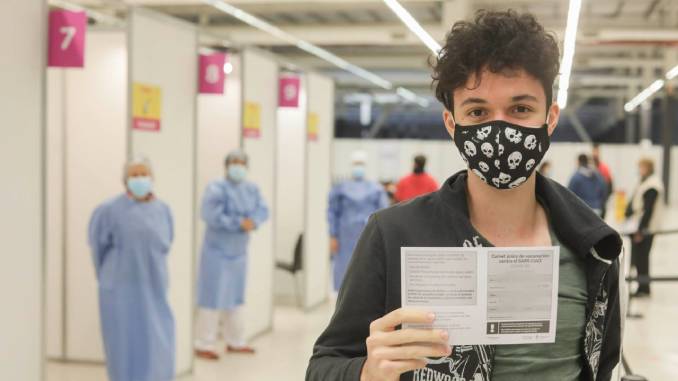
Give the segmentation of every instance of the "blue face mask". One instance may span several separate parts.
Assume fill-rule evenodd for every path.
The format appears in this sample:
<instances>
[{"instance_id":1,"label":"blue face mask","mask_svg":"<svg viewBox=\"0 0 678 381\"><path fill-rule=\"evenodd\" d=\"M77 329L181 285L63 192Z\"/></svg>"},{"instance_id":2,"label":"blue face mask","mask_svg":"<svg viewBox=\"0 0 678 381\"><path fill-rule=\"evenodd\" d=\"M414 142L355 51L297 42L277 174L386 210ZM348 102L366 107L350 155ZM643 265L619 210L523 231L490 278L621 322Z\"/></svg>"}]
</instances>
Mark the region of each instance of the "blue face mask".
<instances>
[{"instance_id":1,"label":"blue face mask","mask_svg":"<svg viewBox=\"0 0 678 381\"><path fill-rule=\"evenodd\" d=\"M139 177L131 177L127 179L127 186L129 191L137 198L141 199L147 197L151 193L152 189L152 181L150 177L146 176L141 176Z\"/></svg>"},{"instance_id":2,"label":"blue face mask","mask_svg":"<svg viewBox=\"0 0 678 381\"><path fill-rule=\"evenodd\" d=\"M354 165L352 169L352 177L355 179L362 179L365 177L366 169L364 165Z\"/></svg>"},{"instance_id":3,"label":"blue face mask","mask_svg":"<svg viewBox=\"0 0 678 381\"><path fill-rule=\"evenodd\" d=\"M235 182L242 182L247 176L247 169L244 165L238 164L231 164L228 168L228 178Z\"/></svg>"}]
</instances>

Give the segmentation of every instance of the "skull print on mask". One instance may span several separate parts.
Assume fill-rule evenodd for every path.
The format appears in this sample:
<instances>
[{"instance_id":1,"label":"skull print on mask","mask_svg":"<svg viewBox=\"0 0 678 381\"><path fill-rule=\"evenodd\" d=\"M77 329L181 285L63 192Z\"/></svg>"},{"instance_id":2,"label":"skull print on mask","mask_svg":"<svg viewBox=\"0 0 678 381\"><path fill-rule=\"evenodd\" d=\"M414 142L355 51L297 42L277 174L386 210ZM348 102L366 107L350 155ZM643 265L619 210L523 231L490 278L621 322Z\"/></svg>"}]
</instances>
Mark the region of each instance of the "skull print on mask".
<instances>
[{"instance_id":1,"label":"skull print on mask","mask_svg":"<svg viewBox=\"0 0 678 381\"><path fill-rule=\"evenodd\" d=\"M512 189L525 183L542 160L550 145L550 140L547 124L534 128L517 125L500 120L474 125L464 126L457 124L454 133L454 141L461 154L467 160L468 168L484 182L499 189ZM495 164L490 166L487 162Z\"/></svg>"}]
</instances>

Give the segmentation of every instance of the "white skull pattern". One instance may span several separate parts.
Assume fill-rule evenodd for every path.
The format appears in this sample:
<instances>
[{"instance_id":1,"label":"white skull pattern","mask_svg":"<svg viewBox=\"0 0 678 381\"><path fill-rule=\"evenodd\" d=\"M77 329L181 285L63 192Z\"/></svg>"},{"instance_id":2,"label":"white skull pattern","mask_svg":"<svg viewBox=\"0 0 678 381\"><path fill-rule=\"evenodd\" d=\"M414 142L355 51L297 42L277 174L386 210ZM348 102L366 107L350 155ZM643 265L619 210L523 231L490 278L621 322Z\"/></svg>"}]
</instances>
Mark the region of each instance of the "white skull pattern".
<instances>
[{"instance_id":1,"label":"white skull pattern","mask_svg":"<svg viewBox=\"0 0 678 381\"><path fill-rule=\"evenodd\" d=\"M522 160L522 155L518 150L510 155L509 154L508 160L509 168L512 169L516 169L519 165Z\"/></svg>"},{"instance_id":2,"label":"white skull pattern","mask_svg":"<svg viewBox=\"0 0 678 381\"><path fill-rule=\"evenodd\" d=\"M509 184L509 187L510 189L515 188L522 184L526 181L526 177L520 177Z\"/></svg>"},{"instance_id":3,"label":"white skull pattern","mask_svg":"<svg viewBox=\"0 0 678 381\"><path fill-rule=\"evenodd\" d=\"M524 143L524 147L529 150L534 150L535 147L536 149L537 143L537 139L535 135L530 135L528 136L527 136Z\"/></svg>"},{"instance_id":4,"label":"white skull pattern","mask_svg":"<svg viewBox=\"0 0 678 381\"><path fill-rule=\"evenodd\" d=\"M478 165L482 172L488 172L490 168L489 165L482 161L480 161Z\"/></svg>"},{"instance_id":5,"label":"white skull pattern","mask_svg":"<svg viewBox=\"0 0 678 381\"><path fill-rule=\"evenodd\" d=\"M464 144L464 146L465 152L467 156L472 157L476 155L476 148L474 144L470 141L466 141Z\"/></svg>"},{"instance_id":6,"label":"white skull pattern","mask_svg":"<svg viewBox=\"0 0 678 381\"><path fill-rule=\"evenodd\" d=\"M484 127L477 131L476 135L477 139L481 140L485 140L490 135L492 128L491 126L486 126L488 127Z\"/></svg>"},{"instance_id":7,"label":"white skull pattern","mask_svg":"<svg viewBox=\"0 0 678 381\"><path fill-rule=\"evenodd\" d=\"M494 151L493 147L490 143L486 142L481 145L481 150L483 154L489 158L492 158Z\"/></svg>"},{"instance_id":8,"label":"white skull pattern","mask_svg":"<svg viewBox=\"0 0 678 381\"><path fill-rule=\"evenodd\" d=\"M531 159L527 161L525 167L526 170L529 171L532 169L536 162L535 159Z\"/></svg>"},{"instance_id":9,"label":"white skull pattern","mask_svg":"<svg viewBox=\"0 0 678 381\"><path fill-rule=\"evenodd\" d=\"M494 164L497 169L500 169L500 159L499 161L498 159L494 161Z\"/></svg>"},{"instance_id":10,"label":"white skull pattern","mask_svg":"<svg viewBox=\"0 0 678 381\"><path fill-rule=\"evenodd\" d=\"M511 180L511 176L502 172L500 172L499 177L491 179L493 183L496 187L500 187L502 185L508 184Z\"/></svg>"},{"instance_id":11,"label":"white skull pattern","mask_svg":"<svg viewBox=\"0 0 678 381\"><path fill-rule=\"evenodd\" d=\"M522 133L512 128L506 128L505 131L505 135L507 139L513 143L520 143L522 139Z\"/></svg>"},{"instance_id":12,"label":"white skull pattern","mask_svg":"<svg viewBox=\"0 0 678 381\"><path fill-rule=\"evenodd\" d=\"M499 144L498 147L498 156L502 156L504 152L504 146L501 144Z\"/></svg>"},{"instance_id":13,"label":"white skull pattern","mask_svg":"<svg viewBox=\"0 0 678 381\"><path fill-rule=\"evenodd\" d=\"M472 169L473 173L477 175L483 182L487 182L487 180L485 176L479 171L476 169Z\"/></svg>"}]
</instances>

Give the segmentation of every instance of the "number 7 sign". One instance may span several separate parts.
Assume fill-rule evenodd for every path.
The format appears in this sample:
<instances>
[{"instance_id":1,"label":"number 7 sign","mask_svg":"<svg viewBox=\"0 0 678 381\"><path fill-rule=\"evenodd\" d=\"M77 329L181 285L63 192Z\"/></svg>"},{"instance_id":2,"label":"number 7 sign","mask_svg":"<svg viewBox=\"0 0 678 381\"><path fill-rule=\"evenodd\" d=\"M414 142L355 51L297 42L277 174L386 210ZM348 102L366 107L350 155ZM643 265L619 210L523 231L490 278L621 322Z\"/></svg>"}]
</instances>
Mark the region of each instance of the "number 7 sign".
<instances>
[{"instance_id":1,"label":"number 7 sign","mask_svg":"<svg viewBox=\"0 0 678 381\"><path fill-rule=\"evenodd\" d=\"M49 18L49 37L48 66L53 67L84 67L84 54L85 36L87 24L87 17L85 12L77 12L58 10L50 11Z\"/></svg>"}]
</instances>

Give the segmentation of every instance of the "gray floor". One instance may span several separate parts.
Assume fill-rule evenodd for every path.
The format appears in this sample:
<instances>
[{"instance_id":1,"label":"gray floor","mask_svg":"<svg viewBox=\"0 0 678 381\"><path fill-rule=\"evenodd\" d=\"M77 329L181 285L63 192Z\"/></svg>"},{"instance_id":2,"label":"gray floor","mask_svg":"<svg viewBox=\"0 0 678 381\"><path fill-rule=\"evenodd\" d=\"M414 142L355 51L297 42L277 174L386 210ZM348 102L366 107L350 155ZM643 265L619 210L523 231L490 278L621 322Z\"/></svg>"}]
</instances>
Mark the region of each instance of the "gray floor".
<instances>
[{"instance_id":1,"label":"gray floor","mask_svg":"<svg viewBox=\"0 0 678 381\"><path fill-rule=\"evenodd\" d=\"M178 380L180 381L222 381L226 380L251 381L269 380L288 381L298 381L303 380L308 359L311 353L312 346L319 332L324 328L331 313L331 308L326 304L309 313L305 314L294 308L288 307L279 307L276 311L273 331L258 338L252 343L257 350L257 355L224 355L219 362L196 360L195 375ZM104 368L99 366L91 366L50 363L47 368L47 381L103 381L107 379Z\"/></svg>"},{"instance_id":2,"label":"gray floor","mask_svg":"<svg viewBox=\"0 0 678 381\"><path fill-rule=\"evenodd\" d=\"M670 283L656 283L652 285L652 299L632 299L631 304L631 312L644 314L642 319L627 319L625 336L624 349L628 360L633 371L646 377L651 381L663 381L678 380L678 282ZM651 258L651 272L653 276L660 276L665 275L678 276L678 235L657 237Z\"/></svg>"}]
</instances>

